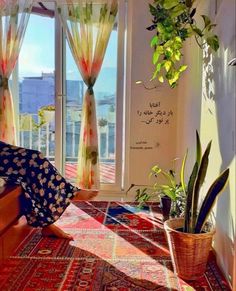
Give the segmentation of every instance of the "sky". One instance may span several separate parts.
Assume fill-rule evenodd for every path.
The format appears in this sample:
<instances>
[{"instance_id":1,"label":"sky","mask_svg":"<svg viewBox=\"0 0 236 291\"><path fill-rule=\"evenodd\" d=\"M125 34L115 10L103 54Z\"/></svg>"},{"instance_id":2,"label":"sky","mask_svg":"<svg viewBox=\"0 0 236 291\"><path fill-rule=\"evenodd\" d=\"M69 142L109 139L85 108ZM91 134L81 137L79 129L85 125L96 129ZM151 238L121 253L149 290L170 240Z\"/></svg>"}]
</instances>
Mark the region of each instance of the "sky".
<instances>
[{"instance_id":1,"label":"sky","mask_svg":"<svg viewBox=\"0 0 236 291\"><path fill-rule=\"evenodd\" d=\"M53 72L55 67L54 36L55 29L54 26L54 19L46 17L43 17L31 14L23 42L19 58L19 74L21 79L28 76L41 76L42 72L48 73L49 72ZM112 32L104 60L102 70L96 86L98 90L101 90L105 92L110 90L114 91L116 79L117 53L117 30ZM81 80L81 77L72 57L68 44L67 45L67 52L66 65L67 71L66 78L70 80Z\"/></svg>"}]
</instances>

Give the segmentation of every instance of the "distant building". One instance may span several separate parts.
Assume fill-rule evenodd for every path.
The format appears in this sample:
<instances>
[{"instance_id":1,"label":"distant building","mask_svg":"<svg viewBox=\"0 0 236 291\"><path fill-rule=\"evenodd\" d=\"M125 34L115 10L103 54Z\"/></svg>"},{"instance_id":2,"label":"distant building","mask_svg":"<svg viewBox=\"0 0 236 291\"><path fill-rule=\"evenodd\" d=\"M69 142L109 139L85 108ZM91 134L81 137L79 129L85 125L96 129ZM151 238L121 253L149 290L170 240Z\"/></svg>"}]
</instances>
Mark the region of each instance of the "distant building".
<instances>
[{"instance_id":1,"label":"distant building","mask_svg":"<svg viewBox=\"0 0 236 291\"><path fill-rule=\"evenodd\" d=\"M39 123L38 116L38 111L42 106L55 104L55 77L54 73L42 73L42 75L38 77L24 77L23 81L19 84L19 91L21 122L21 144L28 147L37 148L39 144L40 149L48 156L54 156L55 140L54 141L55 123L54 119L50 121L48 130L47 132L46 127L41 127L40 136L37 136L39 131L32 131L32 126L33 122ZM78 155L80 134L82 110L84 91L86 87L83 81L73 80L66 80L66 95L65 100L66 110L65 131L66 147L66 160L74 162ZM98 137L99 141L100 158L107 160L114 160L115 150L116 110L115 94L110 92L95 92L96 104L96 112L98 121L102 119L106 122L99 125Z\"/></svg>"},{"instance_id":2,"label":"distant building","mask_svg":"<svg viewBox=\"0 0 236 291\"><path fill-rule=\"evenodd\" d=\"M20 112L23 113L37 114L40 107L51 104L55 104L55 78L54 73L42 73L42 76L36 77L24 77L24 80L20 84L19 88L20 96ZM81 107L83 99L84 89L84 85L83 81L66 80L66 102L69 107L71 103L76 105L77 107Z\"/></svg>"},{"instance_id":3,"label":"distant building","mask_svg":"<svg viewBox=\"0 0 236 291\"><path fill-rule=\"evenodd\" d=\"M66 80L66 89L67 103L72 102L77 104L77 106L81 106L83 101L84 89L84 83L81 79L81 81L71 80Z\"/></svg>"}]
</instances>

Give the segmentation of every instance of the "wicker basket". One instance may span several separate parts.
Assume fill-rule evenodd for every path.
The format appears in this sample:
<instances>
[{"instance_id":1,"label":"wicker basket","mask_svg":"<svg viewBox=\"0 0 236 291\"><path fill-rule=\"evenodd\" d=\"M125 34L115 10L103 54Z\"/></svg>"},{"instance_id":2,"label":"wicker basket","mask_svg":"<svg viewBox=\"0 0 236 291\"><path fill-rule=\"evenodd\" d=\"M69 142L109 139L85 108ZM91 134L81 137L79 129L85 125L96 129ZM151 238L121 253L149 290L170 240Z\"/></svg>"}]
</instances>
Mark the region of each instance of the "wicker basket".
<instances>
[{"instance_id":1,"label":"wicker basket","mask_svg":"<svg viewBox=\"0 0 236 291\"><path fill-rule=\"evenodd\" d=\"M180 277L186 280L195 280L204 274L209 254L212 244L212 240L215 230L213 230L207 233L196 234L184 233L177 230L182 228L184 224L184 219L180 218L176 219L172 219L168 220L164 223L164 227L166 232L170 251L175 273Z\"/></svg>"}]
</instances>

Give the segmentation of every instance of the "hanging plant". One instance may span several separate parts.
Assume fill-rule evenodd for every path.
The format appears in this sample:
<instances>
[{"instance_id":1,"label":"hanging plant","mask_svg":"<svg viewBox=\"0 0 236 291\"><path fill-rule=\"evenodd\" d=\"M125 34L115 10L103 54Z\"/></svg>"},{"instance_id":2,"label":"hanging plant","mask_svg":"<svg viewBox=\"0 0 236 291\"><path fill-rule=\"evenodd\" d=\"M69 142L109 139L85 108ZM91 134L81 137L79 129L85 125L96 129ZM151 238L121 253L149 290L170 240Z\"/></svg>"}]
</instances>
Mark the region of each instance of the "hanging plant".
<instances>
[{"instance_id":1,"label":"hanging plant","mask_svg":"<svg viewBox=\"0 0 236 291\"><path fill-rule=\"evenodd\" d=\"M202 49L206 43L213 51L217 51L219 47L219 43L218 36L211 31L217 25L212 23L209 17L205 15L201 15L202 19L202 29L197 23L194 17L196 13L196 7L193 7L194 0L154 0L154 3L149 5L150 12L152 16L152 25L146 28L148 30L156 32L150 43L151 47L154 48L153 57L152 61L155 66L155 69L151 80L156 79L157 78L162 84L166 78L171 88L175 88L182 72L183 72L187 69L187 65L181 64L180 63L182 56L182 50L184 41L193 36L195 37L196 42Z\"/></svg>"}]
</instances>

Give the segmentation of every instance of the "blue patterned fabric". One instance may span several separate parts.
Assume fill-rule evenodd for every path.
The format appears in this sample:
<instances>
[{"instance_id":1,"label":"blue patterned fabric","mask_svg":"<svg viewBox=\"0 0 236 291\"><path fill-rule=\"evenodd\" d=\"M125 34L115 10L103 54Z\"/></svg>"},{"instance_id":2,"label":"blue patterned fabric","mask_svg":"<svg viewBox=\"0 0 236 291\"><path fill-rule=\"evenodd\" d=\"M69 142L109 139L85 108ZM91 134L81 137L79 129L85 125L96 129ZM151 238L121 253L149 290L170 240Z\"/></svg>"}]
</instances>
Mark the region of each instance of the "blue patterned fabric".
<instances>
[{"instance_id":1,"label":"blue patterned fabric","mask_svg":"<svg viewBox=\"0 0 236 291\"><path fill-rule=\"evenodd\" d=\"M6 177L9 182L19 184L23 187L23 210L28 222L28 224L34 227L43 227L53 223L59 218L70 203L71 200L74 196L74 192L79 190L64 179L57 170L41 152L10 145L0 141L0 176Z\"/></svg>"}]
</instances>

